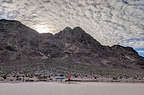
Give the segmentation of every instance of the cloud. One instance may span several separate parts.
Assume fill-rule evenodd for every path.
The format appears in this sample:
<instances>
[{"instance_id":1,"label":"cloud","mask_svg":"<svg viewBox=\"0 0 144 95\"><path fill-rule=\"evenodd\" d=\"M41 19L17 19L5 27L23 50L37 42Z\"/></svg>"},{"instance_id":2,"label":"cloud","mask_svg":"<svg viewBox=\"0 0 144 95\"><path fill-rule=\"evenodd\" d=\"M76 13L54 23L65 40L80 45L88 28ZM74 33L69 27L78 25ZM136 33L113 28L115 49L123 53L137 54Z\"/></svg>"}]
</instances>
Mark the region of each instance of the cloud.
<instances>
[{"instance_id":1,"label":"cloud","mask_svg":"<svg viewBox=\"0 0 144 95\"><path fill-rule=\"evenodd\" d=\"M35 28L35 26L42 25L49 27L51 31L55 33L58 32L67 26L76 27L74 26L79 26L83 28L96 39L105 45L111 45L118 44L127 46L138 47L144 47L144 40L143 42L144 33L143 35L144 29L144 4L143 0L0 0L0 18L15 19L20 21L28 25L33 28Z\"/></svg>"}]
</instances>

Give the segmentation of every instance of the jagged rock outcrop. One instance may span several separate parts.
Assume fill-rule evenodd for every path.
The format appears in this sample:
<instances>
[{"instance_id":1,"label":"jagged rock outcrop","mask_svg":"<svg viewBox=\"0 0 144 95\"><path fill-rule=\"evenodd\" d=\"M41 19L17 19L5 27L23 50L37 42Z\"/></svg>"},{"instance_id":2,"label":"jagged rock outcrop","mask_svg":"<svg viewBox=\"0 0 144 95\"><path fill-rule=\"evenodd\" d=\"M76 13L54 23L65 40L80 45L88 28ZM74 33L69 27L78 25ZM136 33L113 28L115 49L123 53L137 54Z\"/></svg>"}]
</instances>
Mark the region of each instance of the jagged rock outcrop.
<instances>
[{"instance_id":1,"label":"jagged rock outcrop","mask_svg":"<svg viewBox=\"0 0 144 95\"><path fill-rule=\"evenodd\" d=\"M0 20L0 66L2 71L6 70L5 69L6 67L7 71L10 71L26 71L24 70L33 71L41 70L45 69L48 70L54 68L60 69L64 71L69 71L70 69L72 70L78 68L77 71L79 71L81 67L82 68L86 68L82 70L90 69L89 70L84 72L94 72L98 68L115 68L132 69L141 70L144 63L144 58L140 57L136 51L133 48L129 47L125 47L117 45L115 45L111 47L102 45L96 40L79 27L77 27L73 29L69 27L66 27L65 29L54 35L49 33L41 34L37 33L35 30L31 29L28 27L17 21ZM15 67L9 67L13 65ZM59 63L63 63L64 64L59 64ZM29 69L24 69L27 68Z\"/></svg>"}]
</instances>

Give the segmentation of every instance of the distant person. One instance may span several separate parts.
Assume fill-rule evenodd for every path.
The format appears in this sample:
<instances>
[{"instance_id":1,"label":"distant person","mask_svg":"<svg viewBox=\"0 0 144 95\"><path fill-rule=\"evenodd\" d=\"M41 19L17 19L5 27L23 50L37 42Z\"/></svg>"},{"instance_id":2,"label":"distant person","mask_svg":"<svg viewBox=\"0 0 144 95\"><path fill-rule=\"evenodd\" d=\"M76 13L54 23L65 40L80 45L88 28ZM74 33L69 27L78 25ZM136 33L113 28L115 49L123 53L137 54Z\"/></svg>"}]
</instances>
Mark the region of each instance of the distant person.
<instances>
[{"instance_id":1,"label":"distant person","mask_svg":"<svg viewBox=\"0 0 144 95\"><path fill-rule=\"evenodd\" d=\"M71 79L70 75L69 77L68 75L68 81L72 80Z\"/></svg>"}]
</instances>

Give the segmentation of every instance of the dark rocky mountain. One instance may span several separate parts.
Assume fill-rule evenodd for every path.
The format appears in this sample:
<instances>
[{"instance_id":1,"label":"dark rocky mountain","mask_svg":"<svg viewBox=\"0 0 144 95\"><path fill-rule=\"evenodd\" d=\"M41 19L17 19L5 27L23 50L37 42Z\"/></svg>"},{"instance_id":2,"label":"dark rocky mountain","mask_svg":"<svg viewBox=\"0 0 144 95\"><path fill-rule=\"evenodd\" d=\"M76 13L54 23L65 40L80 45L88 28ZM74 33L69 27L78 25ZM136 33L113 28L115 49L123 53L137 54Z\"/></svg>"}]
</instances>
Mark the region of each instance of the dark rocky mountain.
<instances>
[{"instance_id":1,"label":"dark rocky mountain","mask_svg":"<svg viewBox=\"0 0 144 95\"><path fill-rule=\"evenodd\" d=\"M140 73L144 76L143 72L144 66L144 58L139 56L138 54L133 48L129 47L124 47L119 45L115 45L111 47L109 46L104 46L102 45L96 40L79 27L77 27L73 29L69 27L67 27L62 31L54 35L49 33L41 34L17 21L11 20L0 20L0 71L3 72L13 72L13 71L26 73L45 72L48 74L52 74L50 73L56 74L60 73L65 74L87 74L112 75L120 73L126 73L130 72L132 75L133 71L134 71L140 74Z\"/></svg>"},{"instance_id":2,"label":"dark rocky mountain","mask_svg":"<svg viewBox=\"0 0 144 95\"><path fill-rule=\"evenodd\" d=\"M24 25L17 21L0 20L0 64L7 65L22 64L29 63L29 60L35 58L39 57L38 51L39 41L39 34L35 31Z\"/></svg>"}]
</instances>

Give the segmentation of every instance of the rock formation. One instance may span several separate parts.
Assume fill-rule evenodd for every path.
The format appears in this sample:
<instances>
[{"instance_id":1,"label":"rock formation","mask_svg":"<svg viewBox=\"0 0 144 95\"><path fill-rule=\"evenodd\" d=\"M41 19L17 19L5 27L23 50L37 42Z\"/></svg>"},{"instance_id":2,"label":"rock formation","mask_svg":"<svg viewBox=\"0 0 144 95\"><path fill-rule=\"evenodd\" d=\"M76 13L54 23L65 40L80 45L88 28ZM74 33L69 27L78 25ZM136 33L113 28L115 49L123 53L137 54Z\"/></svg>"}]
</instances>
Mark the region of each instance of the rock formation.
<instances>
[{"instance_id":1,"label":"rock formation","mask_svg":"<svg viewBox=\"0 0 144 95\"><path fill-rule=\"evenodd\" d=\"M32 73L44 71L44 70L50 73L51 72L56 73L54 72L61 73L66 73L66 74L74 72L83 73L93 74L97 72L97 70L101 69L103 71L98 71L99 73L103 72L106 73L110 70L116 69L121 70L121 69L128 70L135 70L141 72L143 72L144 64L144 58L139 56L138 54L133 48L129 47L124 47L119 45L115 45L111 47L109 46L104 46L102 45L96 40L82 29L79 27L77 27L73 29L69 27L66 27L65 29L54 35L49 33L41 34L17 21L11 20L0 20L0 71L5 72L30 72Z\"/></svg>"}]
</instances>

